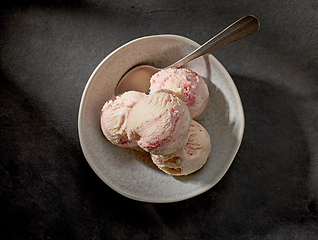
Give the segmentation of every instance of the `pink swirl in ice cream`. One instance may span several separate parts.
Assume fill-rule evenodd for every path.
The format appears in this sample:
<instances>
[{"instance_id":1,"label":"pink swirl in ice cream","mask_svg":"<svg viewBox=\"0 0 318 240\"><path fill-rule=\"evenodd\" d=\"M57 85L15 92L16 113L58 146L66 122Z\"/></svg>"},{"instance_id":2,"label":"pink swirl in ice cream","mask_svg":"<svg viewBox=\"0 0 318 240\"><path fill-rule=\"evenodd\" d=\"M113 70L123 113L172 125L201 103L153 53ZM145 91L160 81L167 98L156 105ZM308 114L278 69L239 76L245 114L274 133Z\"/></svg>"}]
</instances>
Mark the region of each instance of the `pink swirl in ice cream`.
<instances>
[{"instance_id":1,"label":"pink swirl in ice cream","mask_svg":"<svg viewBox=\"0 0 318 240\"><path fill-rule=\"evenodd\" d=\"M140 100L131 110L127 123L127 132L129 140L133 141L136 140L139 146L146 151L155 154L169 154L174 152L185 144L188 138L190 127L191 119L189 111L184 102L174 95L172 91L164 89L155 91Z\"/></svg>"},{"instance_id":2,"label":"pink swirl in ice cream","mask_svg":"<svg viewBox=\"0 0 318 240\"><path fill-rule=\"evenodd\" d=\"M193 71L189 69L185 68L167 68L169 69L164 69L153 75L150 81L150 93L159 89L169 89L178 93L181 99L185 102L189 109L192 118L198 117L205 109L208 101L209 95L208 87L205 82L200 75Z\"/></svg>"},{"instance_id":3,"label":"pink swirl in ice cream","mask_svg":"<svg viewBox=\"0 0 318 240\"><path fill-rule=\"evenodd\" d=\"M108 140L112 143L118 146L129 148L138 147L136 141L128 139L126 129L128 116L131 110L136 103L146 95L140 92L134 91L128 91L119 96L117 96L115 100L110 100L105 103L102 109L101 116L101 128L103 133Z\"/></svg>"}]
</instances>

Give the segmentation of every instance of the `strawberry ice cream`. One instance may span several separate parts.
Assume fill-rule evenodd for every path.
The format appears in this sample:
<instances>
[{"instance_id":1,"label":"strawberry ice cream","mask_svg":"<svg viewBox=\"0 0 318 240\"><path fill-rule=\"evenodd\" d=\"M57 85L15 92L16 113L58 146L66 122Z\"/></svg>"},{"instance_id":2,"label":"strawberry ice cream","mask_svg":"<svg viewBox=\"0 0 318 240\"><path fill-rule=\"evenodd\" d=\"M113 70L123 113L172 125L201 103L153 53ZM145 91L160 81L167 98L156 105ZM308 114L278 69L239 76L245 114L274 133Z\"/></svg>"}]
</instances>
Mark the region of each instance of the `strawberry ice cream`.
<instances>
[{"instance_id":1,"label":"strawberry ice cream","mask_svg":"<svg viewBox=\"0 0 318 240\"><path fill-rule=\"evenodd\" d=\"M146 95L140 92L134 91L128 91L119 96L117 96L115 100L110 100L105 103L102 109L101 116L101 128L103 133L108 140L112 143L118 146L129 148L138 147L137 143L133 140L128 140L126 131L127 121L128 116L131 110L136 103Z\"/></svg>"},{"instance_id":2,"label":"strawberry ice cream","mask_svg":"<svg viewBox=\"0 0 318 240\"><path fill-rule=\"evenodd\" d=\"M160 169L166 173L177 176L186 175L190 174L198 170L203 167L206 162L211 150L211 146L210 139L209 135L205 128L196 121L192 120L190 129L190 133L189 137L185 146L179 149L175 152L171 154L165 155L157 155L151 154L151 157L155 165Z\"/></svg>"},{"instance_id":3,"label":"strawberry ice cream","mask_svg":"<svg viewBox=\"0 0 318 240\"><path fill-rule=\"evenodd\" d=\"M153 75L150 81L150 93L151 93L159 89L169 89L179 94L181 99L183 100L188 107L192 118L198 117L205 109L208 102L209 97L209 93L208 88L205 82L200 75L193 71L189 69L185 68L167 68L169 69L164 69Z\"/></svg>"},{"instance_id":4,"label":"strawberry ice cream","mask_svg":"<svg viewBox=\"0 0 318 240\"><path fill-rule=\"evenodd\" d=\"M155 154L170 154L174 152L185 144L188 138L190 127L191 119L189 111L184 102L174 95L172 91L164 89L155 91L140 100L131 110L127 123L127 129L128 139L131 141L136 141L141 148L148 152Z\"/></svg>"},{"instance_id":5,"label":"strawberry ice cream","mask_svg":"<svg viewBox=\"0 0 318 240\"><path fill-rule=\"evenodd\" d=\"M103 106L100 120L102 132L109 141L118 146L127 148L142 149L149 153L154 164L165 173L177 176L187 175L197 171L206 163L211 150L210 136L203 126L192 119L201 115L205 109L209 98L209 93L208 88L202 77L190 69L182 68L169 68L160 71L152 76L150 83L150 92L147 96L144 92L130 91L126 92L112 100L107 101Z\"/></svg>"}]
</instances>

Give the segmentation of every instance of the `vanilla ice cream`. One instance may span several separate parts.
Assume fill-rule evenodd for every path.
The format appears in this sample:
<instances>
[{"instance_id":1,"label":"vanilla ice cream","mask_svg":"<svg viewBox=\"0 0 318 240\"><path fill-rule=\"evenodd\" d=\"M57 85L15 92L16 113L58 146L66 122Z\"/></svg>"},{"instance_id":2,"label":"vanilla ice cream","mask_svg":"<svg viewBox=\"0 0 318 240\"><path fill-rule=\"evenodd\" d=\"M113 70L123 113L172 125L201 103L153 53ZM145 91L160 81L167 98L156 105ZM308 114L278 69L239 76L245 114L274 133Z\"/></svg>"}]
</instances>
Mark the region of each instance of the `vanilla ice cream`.
<instances>
[{"instance_id":1,"label":"vanilla ice cream","mask_svg":"<svg viewBox=\"0 0 318 240\"><path fill-rule=\"evenodd\" d=\"M189 111L184 102L174 95L172 91L164 89L155 91L143 98L132 108L127 121L127 133L130 141L136 141L141 148L148 152L159 155L170 154L174 152L185 144L188 138L189 134L191 119Z\"/></svg>"},{"instance_id":2,"label":"vanilla ice cream","mask_svg":"<svg viewBox=\"0 0 318 240\"><path fill-rule=\"evenodd\" d=\"M101 114L101 120L100 118L102 132L109 141L114 144L118 146L129 148L138 147L137 143L134 139L130 140L128 139L126 130L127 122L128 115L132 108L141 99L146 95L140 92L134 91L128 91L119 96L116 97L115 100L110 100L105 103L102 109Z\"/></svg>"},{"instance_id":3,"label":"vanilla ice cream","mask_svg":"<svg viewBox=\"0 0 318 240\"><path fill-rule=\"evenodd\" d=\"M204 127L194 120L192 120L191 124L189 137L185 146L179 149L175 152L171 154L165 155L157 155L151 154L151 157L155 165L160 169L166 173L179 176L183 175L187 175L192 173L198 170L203 167L207 160L211 150L210 136Z\"/></svg>"},{"instance_id":4,"label":"vanilla ice cream","mask_svg":"<svg viewBox=\"0 0 318 240\"><path fill-rule=\"evenodd\" d=\"M169 89L176 92L181 95L180 98L185 102L189 109L192 118L198 117L205 109L207 105L209 97L209 93L208 88L205 82L200 75L193 71L189 69L185 68L167 68L169 69L164 69L158 72L151 77L150 84L150 93L159 89Z\"/></svg>"}]
</instances>

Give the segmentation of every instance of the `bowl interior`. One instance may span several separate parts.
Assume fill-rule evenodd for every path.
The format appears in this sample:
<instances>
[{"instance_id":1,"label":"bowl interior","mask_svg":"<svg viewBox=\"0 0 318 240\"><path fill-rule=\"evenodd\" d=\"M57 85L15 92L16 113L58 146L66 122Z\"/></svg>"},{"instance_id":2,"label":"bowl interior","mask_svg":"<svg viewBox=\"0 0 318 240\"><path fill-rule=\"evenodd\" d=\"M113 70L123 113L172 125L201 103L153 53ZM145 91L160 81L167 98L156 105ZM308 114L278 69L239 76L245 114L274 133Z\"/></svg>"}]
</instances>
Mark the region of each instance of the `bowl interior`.
<instances>
[{"instance_id":1,"label":"bowl interior","mask_svg":"<svg viewBox=\"0 0 318 240\"><path fill-rule=\"evenodd\" d=\"M210 93L210 104L203 118L198 121L206 128L210 135L212 148L208 161L202 169L188 176L174 177L166 174L159 170L152 162L148 154L118 147L111 144L103 135L100 129L100 115L103 104L113 97L117 83L124 73L133 66L141 64L149 64L159 67L164 67L173 63L197 48L200 45L184 37L173 35L158 35L137 39L128 43L114 51L103 60L92 74L84 90L80 106L78 124L80 141L83 152L88 162L97 175L111 188L123 195L136 200L148 202L172 202L187 199L202 193L214 186L224 175L233 161L241 142L244 128L244 116L241 101L233 80L222 65L210 54L197 58L184 66L198 72L207 82Z\"/></svg>"}]
</instances>

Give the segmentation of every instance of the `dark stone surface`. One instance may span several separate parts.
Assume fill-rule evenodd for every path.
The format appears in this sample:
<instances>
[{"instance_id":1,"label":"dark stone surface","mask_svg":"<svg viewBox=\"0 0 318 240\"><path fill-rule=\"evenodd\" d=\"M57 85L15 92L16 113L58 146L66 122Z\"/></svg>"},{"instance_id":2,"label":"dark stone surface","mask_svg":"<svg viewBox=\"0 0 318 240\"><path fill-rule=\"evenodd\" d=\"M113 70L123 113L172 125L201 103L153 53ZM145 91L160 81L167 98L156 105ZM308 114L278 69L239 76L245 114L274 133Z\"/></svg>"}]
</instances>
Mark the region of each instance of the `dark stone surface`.
<instances>
[{"instance_id":1,"label":"dark stone surface","mask_svg":"<svg viewBox=\"0 0 318 240\"><path fill-rule=\"evenodd\" d=\"M318 1L210 1L156 1L152 0L118 1L48 1L26 0L6 2L0 9L0 82L0 213L0 239L318 239L318 45ZM185 36L202 43L237 19L248 14L254 14L261 22L261 28L256 34L219 50L213 53L227 69L232 76L240 93L246 117L246 129L241 147L228 172L215 187L201 195L181 202L166 204L153 204L134 201L117 194L102 182L89 167L80 148L77 131L77 115L82 92L91 73L102 59L119 46L135 38L148 35L169 33Z\"/></svg>"}]
</instances>

